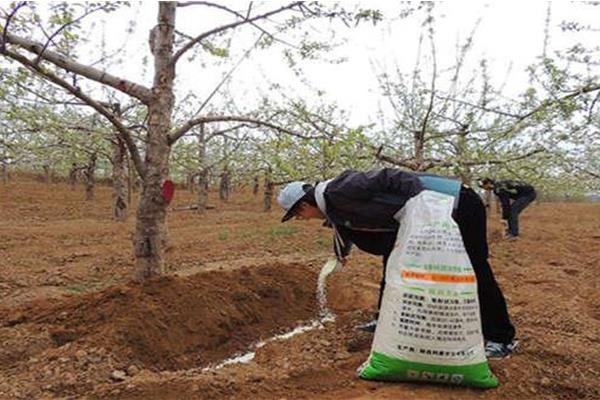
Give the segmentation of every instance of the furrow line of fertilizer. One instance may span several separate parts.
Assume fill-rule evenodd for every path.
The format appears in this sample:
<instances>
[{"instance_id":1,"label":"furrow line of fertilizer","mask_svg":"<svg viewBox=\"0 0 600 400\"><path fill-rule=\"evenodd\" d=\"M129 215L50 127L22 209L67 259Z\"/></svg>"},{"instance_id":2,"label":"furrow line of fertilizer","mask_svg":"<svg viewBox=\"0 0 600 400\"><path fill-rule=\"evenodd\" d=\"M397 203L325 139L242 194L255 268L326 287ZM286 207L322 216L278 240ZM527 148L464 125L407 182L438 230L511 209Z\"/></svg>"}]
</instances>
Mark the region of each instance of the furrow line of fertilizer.
<instances>
[{"instance_id":1,"label":"furrow line of fertilizer","mask_svg":"<svg viewBox=\"0 0 600 400\"><path fill-rule=\"evenodd\" d=\"M308 324L299 326L288 332L271 337L267 339L251 345L248 352L241 354L237 354L215 365L202 368L200 372L205 372L218 370L228 365L237 364L245 364L250 362L254 359L257 350L271 342L290 339L290 338L299 334L311 331L315 329L322 329L325 323L335 321L335 314L327 307L326 288L326 280L329 275L336 270L339 262L335 259L331 259L325 263L320 272L318 280L316 294L319 306L319 319L313 320Z\"/></svg>"}]
</instances>

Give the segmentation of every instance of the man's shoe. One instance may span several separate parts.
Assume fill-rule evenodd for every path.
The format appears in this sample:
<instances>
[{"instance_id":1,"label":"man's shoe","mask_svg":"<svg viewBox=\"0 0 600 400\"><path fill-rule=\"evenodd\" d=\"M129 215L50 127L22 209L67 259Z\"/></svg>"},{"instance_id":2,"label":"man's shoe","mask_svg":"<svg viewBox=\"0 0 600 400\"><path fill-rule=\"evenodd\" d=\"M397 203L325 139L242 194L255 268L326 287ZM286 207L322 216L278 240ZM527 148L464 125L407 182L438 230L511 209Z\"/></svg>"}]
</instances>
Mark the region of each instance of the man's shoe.
<instances>
[{"instance_id":1,"label":"man's shoe","mask_svg":"<svg viewBox=\"0 0 600 400\"><path fill-rule=\"evenodd\" d=\"M504 236L505 240L510 241L512 241L517 240L518 236L510 234L507 234Z\"/></svg>"},{"instance_id":2,"label":"man's shoe","mask_svg":"<svg viewBox=\"0 0 600 400\"><path fill-rule=\"evenodd\" d=\"M367 323L360 325L356 326L355 329L361 331L370 333L374 333L377 325L377 321L375 320L374 320Z\"/></svg>"},{"instance_id":3,"label":"man's shoe","mask_svg":"<svg viewBox=\"0 0 600 400\"><path fill-rule=\"evenodd\" d=\"M515 351L518 346L518 341L514 339L511 343L507 344L499 343L500 342L486 341L485 344L485 351L487 359L499 359L508 358Z\"/></svg>"}]
</instances>

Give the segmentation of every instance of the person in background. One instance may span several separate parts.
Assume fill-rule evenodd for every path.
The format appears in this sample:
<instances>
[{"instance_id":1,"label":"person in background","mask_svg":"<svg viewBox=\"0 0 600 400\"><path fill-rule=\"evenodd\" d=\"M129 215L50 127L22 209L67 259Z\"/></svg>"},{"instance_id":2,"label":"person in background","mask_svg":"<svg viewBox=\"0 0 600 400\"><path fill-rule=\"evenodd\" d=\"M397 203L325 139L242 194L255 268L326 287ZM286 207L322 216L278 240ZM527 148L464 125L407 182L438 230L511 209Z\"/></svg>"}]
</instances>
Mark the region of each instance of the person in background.
<instances>
[{"instance_id":1,"label":"person in background","mask_svg":"<svg viewBox=\"0 0 600 400\"><path fill-rule=\"evenodd\" d=\"M488 261L488 251L485 208L480 198L472 189L465 186L459 181L432 175L423 175L391 168L364 172L348 170L333 179L312 185L304 182L292 182L283 187L277 199L279 204L285 211L282 222L295 218L299 220L320 219L334 231L334 250L338 259L344 264L353 244L370 254L382 256L384 270L380 287L378 311L380 307L385 283L385 269L397 236L399 224L393 217L409 199L426 189L455 196L454 219L458 224L466 250L476 275L485 348L487 356L493 358L507 357L516 347L515 330L510 320L505 299L495 279ZM376 320L357 328L365 331L375 332Z\"/></svg>"},{"instance_id":2,"label":"person in background","mask_svg":"<svg viewBox=\"0 0 600 400\"><path fill-rule=\"evenodd\" d=\"M525 183L511 180L505 180L495 181L489 178L483 178L480 182L479 186L488 192L492 191L500 201L502 210L502 219L507 221L507 229L504 237L509 240L515 240L519 235L519 214L531 203L536 199L537 194L533 186Z\"/></svg>"}]
</instances>

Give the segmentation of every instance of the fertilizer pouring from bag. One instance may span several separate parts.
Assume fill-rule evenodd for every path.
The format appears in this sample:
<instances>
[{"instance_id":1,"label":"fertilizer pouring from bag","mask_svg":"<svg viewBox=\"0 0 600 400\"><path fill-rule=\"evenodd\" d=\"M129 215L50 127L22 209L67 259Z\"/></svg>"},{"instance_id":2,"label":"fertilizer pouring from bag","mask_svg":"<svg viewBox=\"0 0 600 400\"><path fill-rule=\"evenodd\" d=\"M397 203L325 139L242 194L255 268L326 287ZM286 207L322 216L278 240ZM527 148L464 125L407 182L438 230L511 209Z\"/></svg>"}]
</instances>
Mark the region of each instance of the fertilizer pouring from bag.
<instances>
[{"instance_id":1,"label":"fertilizer pouring from bag","mask_svg":"<svg viewBox=\"0 0 600 400\"><path fill-rule=\"evenodd\" d=\"M319 305L319 309L320 317L325 320L333 320L335 317L331 311L327 308L326 285L326 280L328 276L332 273L341 269L341 262L334 258L330 258L323 266L319 274L318 280L317 291L317 298Z\"/></svg>"}]
</instances>

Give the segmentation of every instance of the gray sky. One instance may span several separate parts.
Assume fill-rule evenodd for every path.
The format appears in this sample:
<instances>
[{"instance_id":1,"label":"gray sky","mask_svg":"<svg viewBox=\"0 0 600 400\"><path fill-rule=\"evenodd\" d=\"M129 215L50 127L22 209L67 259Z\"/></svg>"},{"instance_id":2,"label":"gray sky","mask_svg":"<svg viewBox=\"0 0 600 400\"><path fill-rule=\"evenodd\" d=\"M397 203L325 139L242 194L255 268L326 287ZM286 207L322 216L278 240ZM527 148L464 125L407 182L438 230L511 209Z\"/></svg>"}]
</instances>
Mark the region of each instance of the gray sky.
<instances>
[{"instance_id":1,"label":"gray sky","mask_svg":"<svg viewBox=\"0 0 600 400\"><path fill-rule=\"evenodd\" d=\"M474 69L483 56L488 59L492 84L498 85L506 79L505 94L512 96L523 92L527 85L527 76L525 69L542 53L547 5L545 1L500 1L478 2L436 2L435 42L438 70L450 67L456 63L457 50L480 20L475 35L475 45L468 58L465 70ZM350 111L350 123L367 123L374 117L380 97L373 65L384 68L397 64L407 73L414 68L424 12L407 18L381 23L375 27L365 22L355 29L336 29L336 40L345 39L344 43L327 56L348 58L346 63L337 64L315 61L302 64L306 77L314 86L325 91L327 99ZM99 43L103 31L107 48L117 49L126 46L122 65L107 65L107 71L150 86L152 79L152 64L145 71L140 68L142 57L150 57L147 42L148 33L156 20L157 3L148 1L111 15L109 22L100 22L91 30L94 42ZM230 81L230 87L237 104L252 104L265 85L263 80L266 75L270 81L290 86L289 93L309 94L286 66L279 46L278 50L254 51L253 56L243 62ZM202 67L203 57L191 62L183 61L178 65L179 98L186 91L191 91L204 98L254 40L247 29L235 36L231 58L222 60L217 67ZM579 40L590 47L597 45L597 38L587 35L562 32L558 25L563 20L574 20L594 24L598 16L589 12L590 8L566 1L552 2L550 38L550 49L563 49ZM232 20L230 16L218 10L208 10L204 7L188 7L177 10L177 29L193 36ZM362 8L379 8L387 15L394 15L397 11L390 1L363 1ZM96 43L79 53L84 60L96 59L99 47ZM328 37L326 29L322 27L305 28L310 33ZM248 3L244 1L221 2L237 9L245 9ZM271 9L284 2L270 1L257 5L263 9ZM131 34L123 33L131 20L135 20L135 28ZM429 45L425 42L422 53L429 53ZM446 83L442 79L437 86L443 89ZM422 64L426 71L431 65ZM0 0L5 7L6 1Z\"/></svg>"},{"instance_id":2,"label":"gray sky","mask_svg":"<svg viewBox=\"0 0 600 400\"><path fill-rule=\"evenodd\" d=\"M492 83L499 85L506 79L505 94L512 96L524 91L528 78L525 70L542 52L544 40L544 28L548 3L544 1L494 1L490 2L442 2L435 5L436 25L435 44L439 70L453 66L457 56L457 45L462 45L480 19L475 35L475 45L467 61L467 70L476 66L482 57L488 58ZM381 23L374 27L369 23L360 24L357 29L336 29L340 38L347 38L346 43L335 50L333 55L348 58L347 62L333 65L325 62L312 62L303 64L306 76L316 87L325 89L328 98L350 111L351 121L357 123L369 121L374 115L380 100L373 65L392 67L397 62L406 73L412 70L416 59L418 38L422 31L420 27L425 16L421 13L408 18ZM289 82L293 87L296 79L285 66L278 50L270 52L256 52L254 57L243 62L232 79L232 86L240 90L236 101L241 102L245 98L252 98L260 84L262 74L266 73L273 82ZM574 19L586 23L595 23L594 15L589 13L589 9L566 1L552 2L549 49L562 49L583 38L589 40L588 46L596 45L590 36L562 32L558 25L564 20ZM210 86L202 79L197 79L197 62L180 67L182 81L199 93L207 93ZM200 32L198 14L202 13L202 8L185 8L178 15L178 22L185 32L194 33ZM380 8L388 15L396 15L397 9L388 1L361 2L362 7ZM245 8L246 2L229 2L241 8ZM429 53L429 45L424 45L422 52ZM224 14L216 12L217 19ZM149 9L150 15L154 16L155 12ZM216 73L218 77L226 68Z\"/></svg>"}]
</instances>

